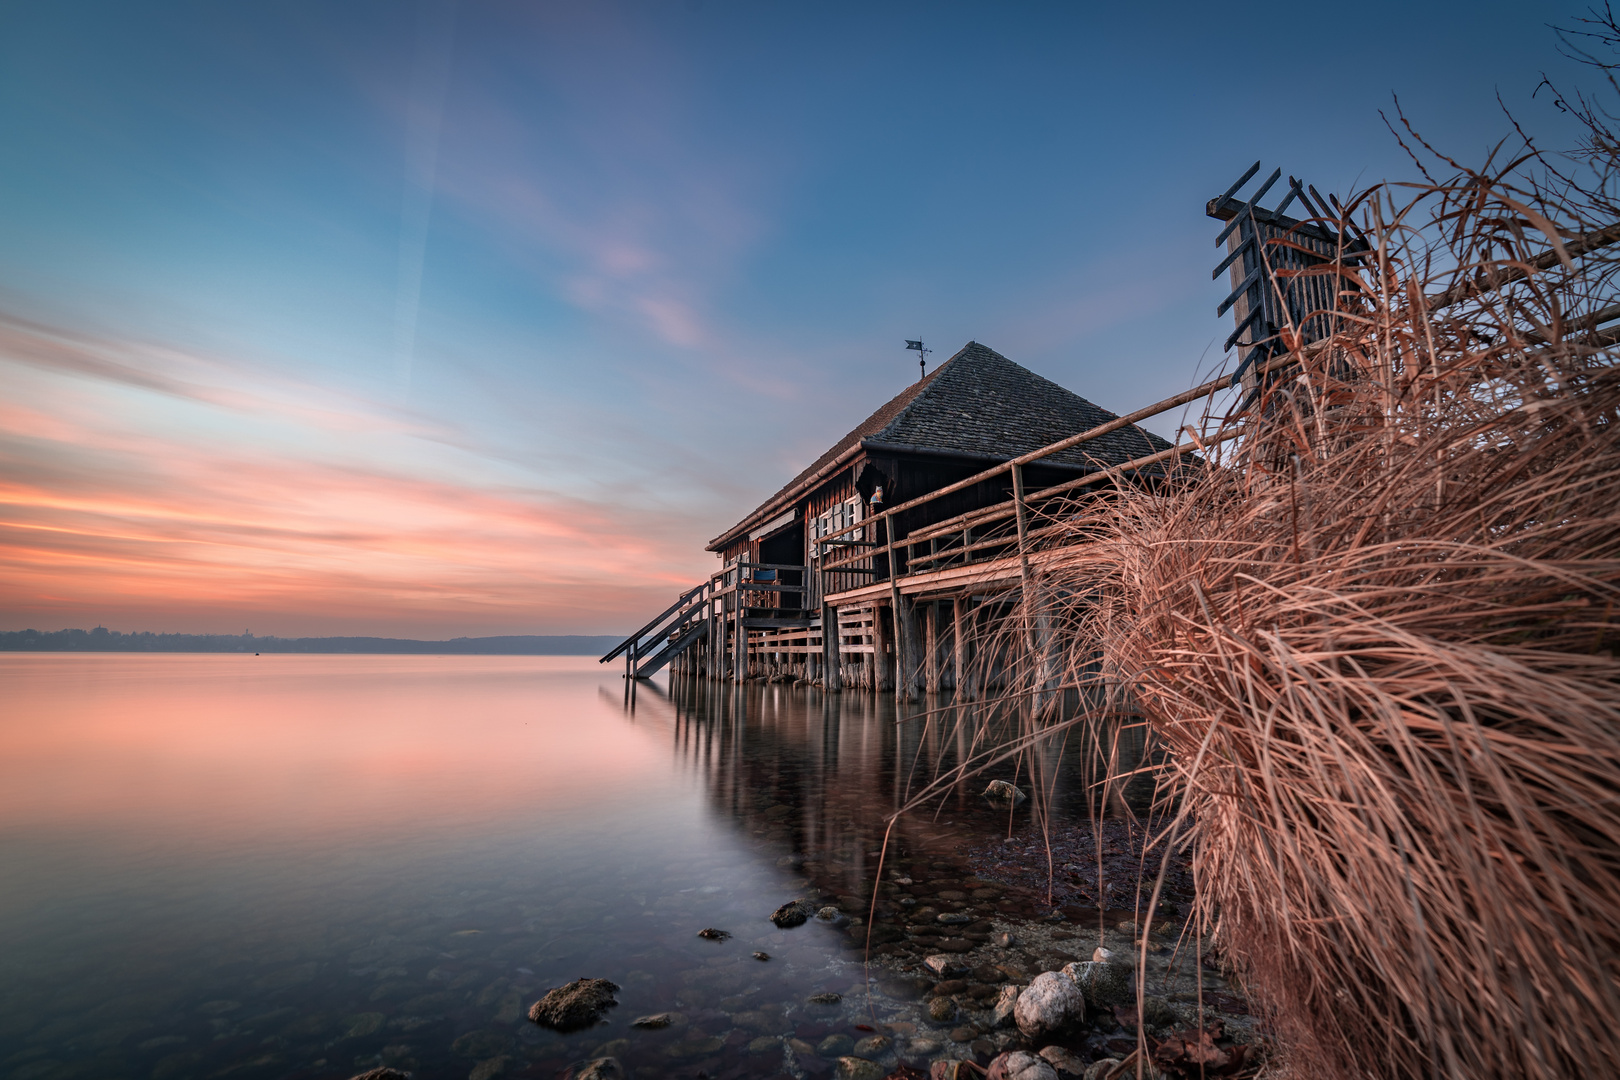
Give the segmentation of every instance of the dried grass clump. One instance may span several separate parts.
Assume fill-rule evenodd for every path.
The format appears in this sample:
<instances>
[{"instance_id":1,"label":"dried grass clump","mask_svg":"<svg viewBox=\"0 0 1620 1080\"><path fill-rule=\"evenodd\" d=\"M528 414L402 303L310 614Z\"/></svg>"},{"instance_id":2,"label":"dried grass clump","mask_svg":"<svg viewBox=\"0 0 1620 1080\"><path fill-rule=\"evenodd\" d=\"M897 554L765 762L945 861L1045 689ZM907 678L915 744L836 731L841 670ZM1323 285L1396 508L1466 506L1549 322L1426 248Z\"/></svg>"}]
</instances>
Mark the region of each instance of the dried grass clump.
<instances>
[{"instance_id":1,"label":"dried grass clump","mask_svg":"<svg viewBox=\"0 0 1620 1080\"><path fill-rule=\"evenodd\" d=\"M1580 253L1577 238L1620 219L1610 204L1521 161L1489 175L1462 171L1451 181L1375 189L1351 204L1375 251L1361 268L1343 264L1336 336L1292 351L1295 362L1221 423L1247 432L1192 477L1151 491L1124 489L1051 515L1067 526L1004 637L1063 651L1058 677L1050 658L1021 665L1029 694L1059 684L1123 688L1168 755L1161 781L1193 849L1201 916L1272 1018L1294 1074L1309 1077L1556 1077L1620 1075L1620 432L1620 376L1613 341L1584 318L1615 301L1609 261Z\"/></svg>"}]
</instances>

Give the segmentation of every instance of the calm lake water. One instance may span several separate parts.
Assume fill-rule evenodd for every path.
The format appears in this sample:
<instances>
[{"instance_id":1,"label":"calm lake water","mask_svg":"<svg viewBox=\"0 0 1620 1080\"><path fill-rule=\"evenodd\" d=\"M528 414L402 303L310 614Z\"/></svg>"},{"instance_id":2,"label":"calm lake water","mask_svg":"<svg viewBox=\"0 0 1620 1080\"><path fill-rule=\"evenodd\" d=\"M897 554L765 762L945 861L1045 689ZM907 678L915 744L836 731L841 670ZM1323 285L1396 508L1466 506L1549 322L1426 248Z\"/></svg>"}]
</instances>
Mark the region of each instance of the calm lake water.
<instances>
[{"instance_id":1,"label":"calm lake water","mask_svg":"<svg viewBox=\"0 0 1620 1080\"><path fill-rule=\"evenodd\" d=\"M851 932L823 921L780 932L766 918L780 904L803 895L865 915L888 814L966 744L937 721L897 721L892 702L776 686L679 688L643 685L629 710L618 671L586 658L11 654L0 665L0 1075L23 1080L76 1077L334 1078L387 1064L427 1077L551 1076L605 1049L635 1076L775 1076L806 1072L778 1038L857 1037L903 997L872 990ZM898 826L883 871L964 890L963 849L1029 826L961 789ZM543 990L582 976L607 977L623 988L606 1024L567 1036L535 1027L523 1015ZM671 1029L642 1032L629 1021L660 1010L681 1014ZM981 916L1021 903L980 889ZM718 945L695 936L712 925L735 935ZM807 1005L810 994L844 993L839 1006Z\"/></svg>"}]
</instances>

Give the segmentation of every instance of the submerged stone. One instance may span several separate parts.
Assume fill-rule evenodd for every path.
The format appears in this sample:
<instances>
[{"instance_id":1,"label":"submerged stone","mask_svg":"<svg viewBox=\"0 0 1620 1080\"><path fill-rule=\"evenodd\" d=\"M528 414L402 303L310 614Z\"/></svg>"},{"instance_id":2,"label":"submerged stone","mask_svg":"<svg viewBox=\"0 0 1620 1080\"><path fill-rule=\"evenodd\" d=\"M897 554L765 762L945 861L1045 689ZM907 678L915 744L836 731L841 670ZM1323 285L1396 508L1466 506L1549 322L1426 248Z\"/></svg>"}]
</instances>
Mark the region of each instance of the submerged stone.
<instances>
[{"instance_id":1,"label":"submerged stone","mask_svg":"<svg viewBox=\"0 0 1620 1080\"><path fill-rule=\"evenodd\" d=\"M528 1014L530 1020L541 1026L560 1031L570 1031L590 1026L597 1022L608 1008L618 1004L613 994L621 988L617 984L605 979L582 978L548 992L531 1006Z\"/></svg>"},{"instance_id":2,"label":"submerged stone","mask_svg":"<svg viewBox=\"0 0 1620 1080\"><path fill-rule=\"evenodd\" d=\"M871 1059L882 1056L891 1046L891 1041L888 1037L881 1035L872 1035L855 1042L852 1052L855 1056Z\"/></svg>"},{"instance_id":3,"label":"submerged stone","mask_svg":"<svg viewBox=\"0 0 1620 1080\"><path fill-rule=\"evenodd\" d=\"M1061 1075L1084 1076L1087 1070L1087 1063L1077 1054L1070 1050L1060 1046L1052 1045L1041 1049L1039 1056L1047 1061Z\"/></svg>"},{"instance_id":4,"label":"submerged stone","mask_svg":"<svg viewBox=\"0 0 1620 1080\"><path fill-rule=\"evenodd\" d=\"M1081 989L1088 1003L1098 1006L1124 1005L1134 1000L1135 992L1134 969L1128 964L1115 961L1093 961L1069 963L1063 967L1061 973L1072 980ZM1099 948L1098 952L1108 952Z\"/></svg>"},{"instance_id":5,"label":"submerged stone","mask_svg":"<svg viewBox=\"0 0 1620 1080\"><path fill-rule=\"evenodd\" d=\"M971 969L953 955L935 954L924 957L923 966L939 978L946 978L967 973Z\"/></svg>"},{"instance_id":6,"label":"submerged stone","mask_svg":"<svg viewBox=\"0 0 1620 1080\"><path fill-rule=\"evenodd\" d=\"M571 1080L624 1080L626 1074L621 1064L614 1056L598 1057L588 1062L572 1075Z\"/></svg>"},{"instance_id":7,"label":"submerged stone","mask_svg":"<svg viewBox=\"0 0 1620 1080\"><path fill-rule=\"evenodd\" d=\"M990 1063L987 1080L1058 1080L1057 1073L1051 1063L1042 1057L1023 1051L1016 1051L999 1056Z\"/></svg>"},{"instance_id":8,"label":"submerged stone","mask_svg":"<svg viewBox=\"0 0 1620 1080\"><path fill-rule=\"evenodd\" d=\"M993 1008L993 1026L999 1028L1007 1026L1013 1023L1016 1004L1022 989L1014 985L1008 985L1000 988L999 994Z\"/></svg>"},{"instance_id":9,"label":"submerged stone","mask_svg":"<svg viewBox=\"0 0 1620 1080\"><path fill-rule=\"evenodd\" d=\"M784 929L796 927L804 924L814 913L814 909L809 901L801 898L789 902L781 906L770 916L770 920L777 926Z\"/></svg>"},{"instance_id":10,"label":"submerged stone","mask_svg":"<svg viewBox=\"0 0 1620 1080\"><path fill-rule=\"evenodd\" d=\"M854 1040L846 1034L833 1034L827 1036L816 1045L816 1053L820 1056L830 1058L838 1058L849 1054L853 1051Z\"/></svg>"},{"instance_id":11,"label":"submerged stone","mask_svg":"<svg viewBox=\"0 0 1620 1080\"><path fill-rule=\"evenodd\" d=\"M876 1063L859 1057L845 1056L838 1059L835 1070L835 1080L883 1080L885 1073L884 1068Z\"/></svg>"},{"instance_id":12,"label":"submerged stone","mask_svg":"<svg viewBox=\"0 0 1620 1080\"><path fill-rule=\"evenodd\" d=\"M1005 803L1016 806L1025 801L1027 797L1018 787L1004 780L991 780L982 795L987 799L994 802Z\"/></svg>"}]
</instances>

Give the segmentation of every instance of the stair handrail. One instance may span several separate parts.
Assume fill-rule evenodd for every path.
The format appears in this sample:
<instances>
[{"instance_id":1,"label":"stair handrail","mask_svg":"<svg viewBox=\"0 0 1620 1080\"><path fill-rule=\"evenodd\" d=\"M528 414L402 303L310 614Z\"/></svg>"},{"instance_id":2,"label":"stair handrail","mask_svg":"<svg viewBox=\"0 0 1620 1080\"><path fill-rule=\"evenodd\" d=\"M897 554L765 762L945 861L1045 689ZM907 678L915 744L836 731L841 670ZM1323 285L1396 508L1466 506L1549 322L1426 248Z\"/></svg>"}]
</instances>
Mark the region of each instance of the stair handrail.
<instances>
[{"instance_id":1,"label":"stair handrail","mask_svg":"<svg viewBox=\"0 0 1620 1080\"><path fill-rule=\"evenodd\" d=\"M677 601L623 641L608 653L599 659L599 663L607 663L620 655L634 643L638 642L667 618L688 604L692 597L706 589L709 583L705 581L682 594Z\"/></svg>"}]
</instances>

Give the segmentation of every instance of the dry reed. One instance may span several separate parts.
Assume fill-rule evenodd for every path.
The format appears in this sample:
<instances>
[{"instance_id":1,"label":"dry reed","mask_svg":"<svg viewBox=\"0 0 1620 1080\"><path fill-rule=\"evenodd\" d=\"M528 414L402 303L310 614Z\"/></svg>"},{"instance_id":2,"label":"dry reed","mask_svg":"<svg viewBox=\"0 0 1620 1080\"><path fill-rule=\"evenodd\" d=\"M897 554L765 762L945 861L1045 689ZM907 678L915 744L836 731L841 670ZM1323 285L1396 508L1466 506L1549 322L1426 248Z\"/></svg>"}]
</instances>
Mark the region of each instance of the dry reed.
<instances>
[{"instance_id":1,"label":"dry reed","mask_svg":"<svg viewBox=\"0 0 1620 1080\"><path fill-rule=\"evenodd\" d=\"M1093 710L1138 713L1164 752L1160 790L1194 856L1200 919L1269 1014L1290 1071L1304 1078L1620 1076L1620 455L1620 378L1613 338L1588 317L1615 303L1612 263L1579 240L1620 220L1603 175L1583 188L1531 153L1496 170L1370 190L1344 211L1366 231L1371 257L1324 268L1344 282L1332 337L1292 349L1294 363L1218 423L1244 425L1245 437L1154 490L1130 487L1044 509L1049 524L1062 526L1019 604L980 653L1011 657L1009 699L1034 703L1035 739L1066 723L1054 687L1078 688Z\"/></svg>"}]
</instances>

